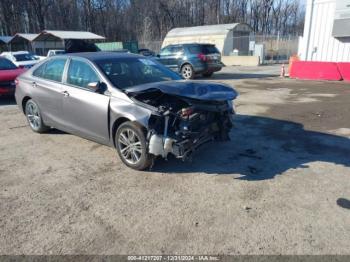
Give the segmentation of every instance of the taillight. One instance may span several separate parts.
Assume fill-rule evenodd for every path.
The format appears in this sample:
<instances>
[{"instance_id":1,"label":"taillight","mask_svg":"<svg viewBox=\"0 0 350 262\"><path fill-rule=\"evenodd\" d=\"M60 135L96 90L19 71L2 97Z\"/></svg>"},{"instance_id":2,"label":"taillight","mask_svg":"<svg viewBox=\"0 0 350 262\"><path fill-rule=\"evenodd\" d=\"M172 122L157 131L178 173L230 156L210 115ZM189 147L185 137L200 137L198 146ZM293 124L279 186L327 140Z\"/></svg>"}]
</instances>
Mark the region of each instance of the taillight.
<instances>
[{"instance_id":1,"label":"taillight","mask_svg":"<svg viewBox=\"0 0 350 262\"><path fill-rule=\"evenodd\" d=\"M199 53L201 54L198 54L198 58L202 61L205 61L203 62L207 61L207 59L206 55L202 54L204 53Z\"/></svg>"}]
</instances>

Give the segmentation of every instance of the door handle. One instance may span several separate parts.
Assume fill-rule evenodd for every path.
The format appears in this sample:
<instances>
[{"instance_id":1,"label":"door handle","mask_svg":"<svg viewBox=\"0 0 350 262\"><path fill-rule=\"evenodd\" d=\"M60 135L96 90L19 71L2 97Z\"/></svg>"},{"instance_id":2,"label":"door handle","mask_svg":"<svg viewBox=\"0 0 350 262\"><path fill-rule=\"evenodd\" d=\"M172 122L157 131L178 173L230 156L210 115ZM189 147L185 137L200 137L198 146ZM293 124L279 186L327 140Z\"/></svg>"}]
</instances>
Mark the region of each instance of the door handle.
<instances>
[{"instance_id":1,"label":"door handle","mask_svg":"<svg viewBox=\"0 0 350 262\"><path fill-rule=\"evenodd\" d=\"M68 97L70 95L68 91L64 91L61 93L65 96L63 97Z\"/></svg>"},{"instance_id":2,"label":"door handle","mask_svg":"<svg viewBox=\"0 0 350 262\"><path fill-rule=\"evenodd\" d=\"M37 86L36 82L32 82L32 87L34 88L38 87Z\"/></svg>"}]
</instances>

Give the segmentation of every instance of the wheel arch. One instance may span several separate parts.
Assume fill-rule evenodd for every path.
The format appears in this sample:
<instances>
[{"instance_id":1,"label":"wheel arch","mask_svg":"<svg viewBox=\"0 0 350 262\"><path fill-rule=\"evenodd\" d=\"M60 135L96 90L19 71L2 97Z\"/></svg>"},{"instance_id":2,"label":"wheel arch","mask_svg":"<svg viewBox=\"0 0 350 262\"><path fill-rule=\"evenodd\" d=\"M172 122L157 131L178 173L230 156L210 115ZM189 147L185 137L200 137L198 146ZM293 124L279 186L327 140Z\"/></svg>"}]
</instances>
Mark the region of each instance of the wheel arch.
<instances>
[{"instance_id":1,"label":"wheel arch","mask_svg":"<svg viewBox=\"0 0 350 262\"><path fill-rule=\"evenodd\" d=\"M31 99L33 99L31 97L27 96L25 96L22 100L22 104L21 102L22 106L22 110L24 114L25 112L25 107L27 102Z\"/></svg>"},{"instance_id":2,"label":"wheel arch","mask_svg":"<svg viewBox=\"0 0 350 262\"><path fill-rule=\"evenodd\" d=\"M123 123L131 120L125 117L119 117L121 118L116 119L113 124L112 129L112 136L114 148L116 146L115 139L115 135L119 126Z\"/></svg>"},{"instance_id":3,"label":"wheel arch","mask_svg":"<svg viewBox=\"0 0 350 262\"><path fill-rule=\"evenodd\" d=\"M115 137L117 131L120 125L124 123L129 121L130 122L135 123L137 125L146 132L147 132L147 128L143 125L140 123L136 121L133 121L126 117L121 117L117 119L116 119L113 124L112 129L112 136L114 148L116 146Z\"/></svg>"},{"instance_id":4,"label":"wheel arch","mask_svg":"<svg viewBox=\"0 0 350 262\"><path fill-rule=\"evenodd\" d=\"M179 72L181 72L183 66L187 65L187 64L191 66L193 69L193 64L192 63L188 61L185 61L180 65L179 70L180 68Z\"/></svg>"}]
</instances>

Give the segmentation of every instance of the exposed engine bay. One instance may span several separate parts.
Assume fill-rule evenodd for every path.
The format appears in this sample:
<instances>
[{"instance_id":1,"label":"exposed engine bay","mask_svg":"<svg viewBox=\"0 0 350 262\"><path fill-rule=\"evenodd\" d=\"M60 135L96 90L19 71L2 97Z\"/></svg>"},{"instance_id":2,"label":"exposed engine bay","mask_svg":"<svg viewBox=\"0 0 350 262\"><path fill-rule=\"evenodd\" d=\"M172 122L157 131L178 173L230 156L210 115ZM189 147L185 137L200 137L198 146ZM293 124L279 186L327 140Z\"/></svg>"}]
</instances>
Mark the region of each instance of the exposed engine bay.
<instances>
[{"instance_id":1,"label":"exposed engine bay","mask_svg":"<svg viewBox=\"0 0 350 262\"><path fill-rule=\"evenodd\" d=\"M176 157L185 160L190 159L192 155L198 147L210 141L217 140L224 141L229 139L229 132L232 127L232 117L234 113L232 106L227 100L221 101L209 101L190 98L164 93L157 89L152 89L131 95L138 102L150 106L154 108L153 113L149 120L147 137L149 153L155 156L161 156L166 159L168 154L172 154Z\"/></svg>"}]
</instances>

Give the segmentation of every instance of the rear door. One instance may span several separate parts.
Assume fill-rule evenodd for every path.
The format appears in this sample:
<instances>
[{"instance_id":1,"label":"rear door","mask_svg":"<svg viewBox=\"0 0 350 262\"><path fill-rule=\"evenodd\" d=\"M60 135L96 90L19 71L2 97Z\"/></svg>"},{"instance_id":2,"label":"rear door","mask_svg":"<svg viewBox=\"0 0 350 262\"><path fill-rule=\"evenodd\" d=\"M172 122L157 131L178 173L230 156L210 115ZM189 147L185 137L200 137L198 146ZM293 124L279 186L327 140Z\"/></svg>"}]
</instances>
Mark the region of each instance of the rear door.
<instances>
[{"instance_id":1,"label":"rear door","mask_svg":"<svg viewBox=\"0 0 350 262\"><path fill-rule=\"evenodd\" d=\"M63 93L63 113L65 121L66 129L73 133L104 144L109 144L108 112L110 98L109 95L101 94L97 93L88 87L89 83L101 82L101 78L99 74L92 64L85 59L76 58L72 58L69 63L69 64L66 76L64 80Z\"/></svg>"},{"instance_id":2,"label":"rear door","mask_svg":"<svg viewBox=\"0 0 350 262\"><path fill-rule=\"evenodd\" d=\"M62 83L63 73L67 62L67 58L56 58L48 61L40 66L33 72L32 77L32 82L30 83L32 87L31 93L34 100L38 103L44 122L48 125L52 125L58 128L62 125L64 121L62 117Z\"/></svg>"}]
</instances>

